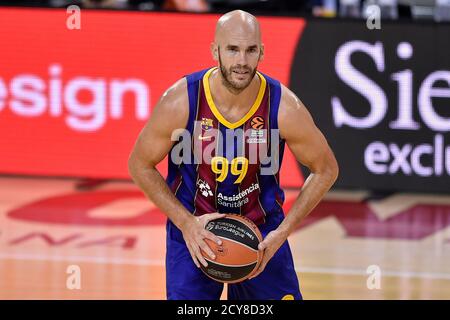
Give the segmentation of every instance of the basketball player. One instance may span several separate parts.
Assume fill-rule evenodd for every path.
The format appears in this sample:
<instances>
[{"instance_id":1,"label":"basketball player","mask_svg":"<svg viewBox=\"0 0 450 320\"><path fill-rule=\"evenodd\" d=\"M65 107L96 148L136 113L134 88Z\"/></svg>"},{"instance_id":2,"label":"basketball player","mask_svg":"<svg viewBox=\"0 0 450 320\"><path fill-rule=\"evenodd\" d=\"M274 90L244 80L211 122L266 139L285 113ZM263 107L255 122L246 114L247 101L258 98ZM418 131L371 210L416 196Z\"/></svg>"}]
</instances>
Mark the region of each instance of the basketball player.
<instances>
[{"instance_id":1,"label":"basketball player","mask_svg":"<svg viewBox=\"0 0 450 320\"><path fill-rule=\"evenodd\" d=\"M207 267L207 262L201 254L201 248L213 262L215 256L204 240L209 239L220 244L220 239L205 229L207 223L228 213L243 214L257 224L264 238L259 247L263 257L259 268L249 280L228 286L228 299L302 299L287 238L318 203L336 180L338 173L337 162L325 138L315 125L308 111L294 93L274 79L257 71L258 63L264 58L264 46L261 42L261 32L257 18L243 11L237 10L223 15L218 21L211 49L213 59L218 62L218 66L190 74L173 84L162 96L157 104L151 117L139 136L129 159L129 170L133 179L151 201L168 216L167 226L166 285L168 299L219 299L223 290L223 285L210 279L199 269L200 263ZM240 157L227 157L224 150L214 149L211 160L198 163L191 161L175 162L171 156L175 146L183 140L172 136L180 128L190 132L190 142L200 144L200 154L212 146L224 145L224 149L236 151L240 143L246 150L256 143L266 146L273 159L281 164L285 142L287 143L298 161L307 166L311 172L293 206L285 217L282 207L285 195L279 185L279 170L275 170L270 174L262 174L263 162L259 160L250 164L248 150ZM166 181L157 170L156 166L169 153L169 171ZM250 137L243 139L227 139L226 133L230 131L250 132ZM276 150L270 150L270 139L278 143ZM278 137L274 138L266 132L278 132ZM194 160L195 152L187 159Z\"/></svg>"}]
</instances>

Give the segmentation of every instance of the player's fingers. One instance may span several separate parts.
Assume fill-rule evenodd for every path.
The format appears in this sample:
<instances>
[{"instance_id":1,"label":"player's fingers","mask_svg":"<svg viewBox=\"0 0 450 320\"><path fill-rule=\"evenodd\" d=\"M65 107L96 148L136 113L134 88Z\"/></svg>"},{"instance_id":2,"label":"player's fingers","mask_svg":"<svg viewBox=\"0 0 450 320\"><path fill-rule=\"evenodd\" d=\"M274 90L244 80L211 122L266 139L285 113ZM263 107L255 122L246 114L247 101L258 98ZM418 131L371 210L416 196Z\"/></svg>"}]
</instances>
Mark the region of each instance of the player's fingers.
<instances>
[{"instance_id":1,"label":"player's fingers","mask_svg":"<svg viewBox=\"0 0 450 320\"><path fill-rule=\"evenodd\" d=\"M263 240L265 241L260 242L258 246L258 249L262 251L264 251L266 249L267 245L267 241Z\"/></svg>"},{"instance_id":2,"label":"player's fingers","mask_svg":"<svg viewBox=\"0 0 450 320\"><path fill-rule=\"evenodd\" d=\"M198 242L199 246L210 258L215 259L216 257L214 253L204 240L199 240Z\"/></svg>"},{"instance_id":3,"label":"player's fingers","mask_svg":"<svg viewBox=\"0 0 450 320\"><path fill-rule=\"evenodd\" d=\"M194 253L194 252L189 244L187 244L187 247L192 258L194 262L194 264L198 267L196 268L200 268L200 266L199 262L198 262L195 254Z\"/></svg>"},{"instance_id":4,"label":"player's fingers","mask_svg":"<svg viewBox=\"0 0 450 320\"><path fill-rule=\"evenodd\" d=\"M193 251L199 262L205 267L209 266L208 265L207 261L206 261L202 255L202 254L198 245L194 246L196 247L193 246Z\"/></svg>"},{"instance_id":5,"label":"player's fingers","mask_svg":"<svg viewBox=\"0 0 450 320\"><path fill-rule=\"evenodd\" d=\"M259 268L253 272L248 279L249 279L249 280L254 278L258 276L260 272L259 269Z\"/></svg>"},{"instance_id":6,"label":"player's fingers","mask_svg":"<svg viewBox=\"0 0 450 320\"><path fill-rule=\"evenodd\" d=\"M269 245L270 242L274 239L274 235L273 232L269 232L264 239L259 243L258 248L258 249L262 251L266 249Z\"/></svg>"},{"instance_id":7,"label":"player's fingers","mask_svg":"<svg viewBox=\"0 0 450 320\"><path fill-rule=\"evenodd\" d=\"M260 265L259 263L258 267L249 278L250 279L251 279L259 275L264 269L268 253L265 250L266 246L263 244L265 240L261 242L260 242L259 246L258 244L259 254L261 254L262 255Z\"/></svg>"},{"instance_id":8,"label":"player's fingers","mask_svg":"<svg viewBox=\"0 0 450 320\"><path fill-rule=\"evenodd\" d=\"M266 254L264 254L260 264L258 268L252 275L250 278L251 279L256 277L261 273L263 272L267 264L270 259L268 255Z\"/></svg>"},{"instance_id":9,"label":"player's fingers","mask_svg":"<svg viewBox=\"0 0 450 320\"><path fill-rule=\"evenodd\" d=\"M209 239L209 240L213 241L219 245L222 245L222 240L211 232L206 230L204 230L202 234L204 237L205 238Z\"/></svg>"},{"instance_id":10,"label":"player's fingers","mask_svg":"<svg viewBox=\"0 0 450 320\"><path fill-rule=\"evenodd\" d=\"M194 262L194 264L198 267L196 268L200 268L200 264L192 248L189 249L189 250L192 258Z\"/></svg>"},{"instance_id":11,"label":"player's fingers","mask_svg":"<svg viewBox=\"0 0 450 320\"><path fill-rule=\"evenodd\" d=\"M256 273L255 271L249 279L252 279L256 277L264 270L265 266L266 265L261 264L256 271Z\"/></svg>"},{"instance_id":12,"label":"player's fingers","mask_svg":"<svg viewBox=\"0 0 450 320\"><path fill-rule=\"evenodd\" d=\"M225 215L226 217L226 214L220 213L210 213L212 214L208 214L206 219L206 223L210 222L209 221L224 217Z\"/></svg>"}]
</instances>

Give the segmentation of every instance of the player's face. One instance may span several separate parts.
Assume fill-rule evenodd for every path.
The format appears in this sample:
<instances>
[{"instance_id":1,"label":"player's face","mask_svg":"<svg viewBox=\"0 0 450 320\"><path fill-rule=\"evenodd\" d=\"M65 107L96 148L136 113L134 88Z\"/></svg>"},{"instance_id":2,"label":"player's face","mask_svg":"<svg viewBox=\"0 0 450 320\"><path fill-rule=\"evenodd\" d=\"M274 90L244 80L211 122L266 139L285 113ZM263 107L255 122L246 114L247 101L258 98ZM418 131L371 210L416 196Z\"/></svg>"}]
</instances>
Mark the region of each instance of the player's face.
<instances>
[{"instance_id":1,"label":"player's face","mask_svg":"<svg viewBox=\"0 0 450 320\"><path fill-rule=\"evenodd\" d=\"M219 58L219 64L222 76L227 86L239 91L241 91L247 87L251 82L256 72L261 53L261 47L257 44L244 45L234 44L228 44L223 47L219 46L218 50Z\"/></svg>"}]
</instances>

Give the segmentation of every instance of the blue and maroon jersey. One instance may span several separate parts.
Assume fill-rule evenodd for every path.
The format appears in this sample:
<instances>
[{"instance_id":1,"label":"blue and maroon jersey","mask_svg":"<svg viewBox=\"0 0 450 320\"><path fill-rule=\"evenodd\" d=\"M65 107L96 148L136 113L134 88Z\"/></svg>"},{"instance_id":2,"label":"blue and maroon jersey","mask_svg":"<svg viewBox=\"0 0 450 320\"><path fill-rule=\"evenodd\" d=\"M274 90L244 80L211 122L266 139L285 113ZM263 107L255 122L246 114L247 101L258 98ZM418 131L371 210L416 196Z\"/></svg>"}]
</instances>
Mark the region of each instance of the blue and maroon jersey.
<instances>
[{"instance_id":1,"label":"blue and maroon jersey","mask_svg":"<svg viewBox=\"0 0 450 320\"><path fill-rule=\"evenodd\" d=\"M259 225L265 223L270 214L281 213L285 195L279 184L279 167L281 166L285 142L279 136L277 118L281 94L281 87L279 82L257 71L260 78L260 87L256 100L245 116L237 122L231 123L221 115L212 98L208 80L210 75L216 67L186 75L189 101L189 116L186 129L189 133L190 148L182 151L184 161L173 162L172 151L181 149L177 145L187 138L175 142L168 156L169 161L167 183L179 201L195 216L213 212L242 214ZM273 161L279 162L275 166Z\"/></svg>"}]
</instances>

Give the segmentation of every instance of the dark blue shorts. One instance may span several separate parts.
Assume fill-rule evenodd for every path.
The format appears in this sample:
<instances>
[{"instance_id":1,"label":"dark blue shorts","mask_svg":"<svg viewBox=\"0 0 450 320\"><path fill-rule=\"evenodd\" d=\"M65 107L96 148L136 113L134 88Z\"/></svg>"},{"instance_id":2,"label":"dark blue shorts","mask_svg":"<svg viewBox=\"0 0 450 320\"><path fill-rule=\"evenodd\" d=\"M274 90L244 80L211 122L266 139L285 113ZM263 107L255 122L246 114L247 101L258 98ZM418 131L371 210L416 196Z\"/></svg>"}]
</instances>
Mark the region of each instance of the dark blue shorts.
<instances>
[{"instance_id":1,"label":"dark blue shorts","mask_svg":"<svg viewBox=\"0 0 450 320\"><path fill-rule=\"evenodd\" d=\"M186 246L181 231L169 220L166 226L167 233L166 274L166 281L167 299L172 300L216 300L220 299L224 285L209 278L195 265L189 252ZM228 300L261 300L302 299L299 287L299 283L295 270L292 256L288 242L286 241L277 252L267 265L264 271L257 277L240 283L228 285ZM259 227L263 237L276 227L266 223Z\"/></svg>"}]
</instances>

